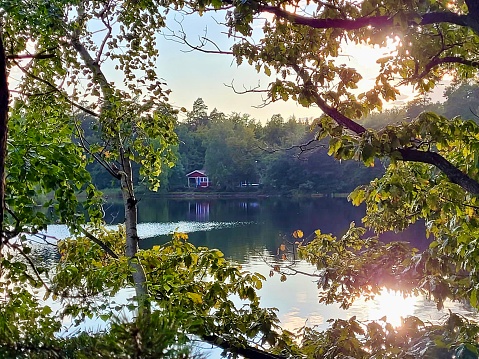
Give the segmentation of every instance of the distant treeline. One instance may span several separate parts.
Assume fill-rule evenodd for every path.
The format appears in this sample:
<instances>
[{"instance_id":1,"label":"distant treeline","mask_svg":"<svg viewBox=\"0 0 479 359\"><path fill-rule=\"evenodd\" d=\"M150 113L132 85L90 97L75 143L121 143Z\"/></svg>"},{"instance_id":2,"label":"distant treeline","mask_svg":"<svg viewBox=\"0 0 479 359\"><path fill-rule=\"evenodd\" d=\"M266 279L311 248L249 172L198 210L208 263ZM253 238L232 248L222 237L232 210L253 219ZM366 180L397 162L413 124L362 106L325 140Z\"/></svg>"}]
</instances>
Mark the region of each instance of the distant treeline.
<instances>
[{"instance_id":1,"label":"distant treeline","mask_svg":"<svg viewBox=\"0 0 479 359\"><path fill-rule=\"evenodd\" d=\"M327 155L327 143L312 141L315 131L312 119L285 118L279 114L273 115L264 125L246 114L233 113L228 115L214 109L208 113L208 107L200 97L194 103L191 111L187 112L186 120L177 122L176 131L179 138L179 144L175 149L177 160L176 165L171 168L165 167L161 176L161 192L171 192L201 189L188 188L187 174L195 170L205 170L211 182L211 187L200 191L261 191L265 193L296 194L306 194L317 193L324 194L349 192L357 186L368 182L384 172L384 164L377 162L376 166L368 169L358 162L350 161L339 162ZM401 107L374 114L363 120L364 126L378 128L386 124L411 120L424 111L432 111L447 117L461 116L465 119L478 119L477 115L479 108L479 87L467 84L448 87L444 92L445 102L432 103L428 98L420 98ZM92 163L89 168L95 184L101 189L118 187L99 164ZM85 123L86 136L93 136L94 131L88 131L89 124Z\"/></svg>"}]
</instances>

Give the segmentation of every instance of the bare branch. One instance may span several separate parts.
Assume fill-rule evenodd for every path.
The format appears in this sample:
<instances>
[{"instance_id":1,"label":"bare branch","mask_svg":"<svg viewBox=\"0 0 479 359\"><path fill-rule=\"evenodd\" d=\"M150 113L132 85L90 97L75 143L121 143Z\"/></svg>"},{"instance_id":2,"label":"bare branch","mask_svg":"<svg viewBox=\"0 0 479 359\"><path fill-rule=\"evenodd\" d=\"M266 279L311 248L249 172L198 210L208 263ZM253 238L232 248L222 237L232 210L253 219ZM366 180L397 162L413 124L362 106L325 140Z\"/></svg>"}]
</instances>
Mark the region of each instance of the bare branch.
<instances>
[{"instance_id":1,"label":"bare branch","mask_svg":"<svg viewBox=\"0 0 479 359\"><path fill-rule=\"evenodd\" d=\"M93 242L98 245L107 253L113 258L115 259L119 259L118 255L107 245L102 241L89 232L85 229L81 227L81 232L89 239Z\"/></svg>"},{"instance_id":2,"label":"bare branch","mask_svg":"<svg viewBox=\"0 0 479 359\"><path fill-rule=\"evenodd\" d=\"M105 168L110 175L117 179L121 179L121 175L119 174L118 170L116 170L109 164L100 157L97 153L93 153L90 149L86 141L78 124L76 122L75 124L80 142L81 147L97 161L101 166Z\"/></svg>"},{"instance_id":3,"label":"bare branch","mask_svg":"<svg viewBox=\"0 0 479 359\"><path fill-rule=\"evenodd\" d=\"M20 55L8 55L5 57L9 60L13 60L14 59L18 60L27 59L47 59L54 58L55 56L55 54L24 54Z\"/></svg>"},{"instance_id":4,"label":"bare branch","mask_svg":"<svg viewBox=\"0 0 479 359\"><path fill-rule=\"evenodd\" d=\"M447 56L442 58L438 57L435 57L427 64L422 72L416 75L412 78L400 83L403 84L412 80L416 80L424 78L434 67L444 64L449 64L453 63L456 64L460 64L479 69L479 60L468 60L458 56Z\"/></svg>"},{"instance_id":5,"label":"bare branch","mask_svg":"<svg viewBox=\"0 0 479 359\"><path fill-rule=\"evenodd\" d=\"M54 240L58 242L59 239L57 237L49 235L42 233L30 233L30 235L35 237L41 239L41 242L37 241L32 241L34 240L30 238L30 241L41 244L48 244L46 245L57 247L57 244L49 241L46 239Z\"/></svg>"},{"instance_id":6,"label":"bare branch","mask_svg":"<svg viewBox=\"0 0 479 359\"><path fill-rule=\"evenodd\" d=\"M33 97L44 96L57 92L56 90L52 90L44 92L34 93L27 93L22 91L14 90L10 90L11 93L14 93L19 94L26 97Z\"/></svg>"},{"instance_id":7,"label":"bare branch","mask_svg":"<svg viewBox=\"0 0 479 359\"><path fill-rule=\"evenodd\" d=\"M58 47L52 47L40 52L36 54L16 54L6 55L7 60L11 60L34 59L47 59L54 58L56 55L53 53L49 53L53 51Z\"/></svg>"},{"instance_id":8,"label":"bare branch","mask_svg":"<svg viewBox=\"0 0 479 359\"><path fill-rule=\"evenodd\" d=\"M104 8L101 12L101 19L107 30L107 34L104 37L98 51L96 58L96 62L100 64L101 57L102 55L107 42L111 36L112 30L112 26L111 28L110 22L106 14L106 13L109 8L109 4L106 4Z\"/></svg>"},{"instance_id":9,"label":"bare branch","mask_svg":"<svg viewBox=\"0 0 479 359\"><path fill-rule=\"evenodd\" d=\"M180 27L180 31L176 32L170 29L170 34L164 34L165 38L171 41L186 45L188 48L188 50L181 50L184 52L188 52L197 51L205 53L214 54L233 55L232 51L221 50L218 44L217 44L206 36L207 32L207 29L204 29L204 36L199 36L199 44L195 45L189 42L185 31L182 25L182 21L176 20L175 20ZM207 43L213 46L214 50L210 50L206 49Z\"/></svg>"},{"instance_id":10,"label":"bare branch","mask_svg":"<svg viewBox=\"0 0 479 359\"><path fill-rule=\"evenodd\" d=\"M240 91L235 88L234 85L234 81L232 81L230 85L226 84L224 84L226 87L231 88L234 92L236 94L258 93L267 93L270 91L266 89L260 89L260 85L259 80L257 86L249 88L246 88L243 84L243 89L245 90Z\"/></svg>"},{"instance_id":11,"label":"bare branch","mask_svg":"<svg viewBox=\"0 0 479 359\"><path fill-rule=\"evenodd\" d=\"M281 151L288 151L296 149L300 149L300 155L305 152L315 150L313 149L322 148L326 148L327 146L323 144L319 144L312 147L309 147L312 143L319 142L317 139L313 138L314 139L311 139L305 143L297 145L293 145L289 147L283 148L275 148L273 149L263 148L259 145L258 148L264 151L269 153L273 153Z\"/></svg>"}]
</instances>

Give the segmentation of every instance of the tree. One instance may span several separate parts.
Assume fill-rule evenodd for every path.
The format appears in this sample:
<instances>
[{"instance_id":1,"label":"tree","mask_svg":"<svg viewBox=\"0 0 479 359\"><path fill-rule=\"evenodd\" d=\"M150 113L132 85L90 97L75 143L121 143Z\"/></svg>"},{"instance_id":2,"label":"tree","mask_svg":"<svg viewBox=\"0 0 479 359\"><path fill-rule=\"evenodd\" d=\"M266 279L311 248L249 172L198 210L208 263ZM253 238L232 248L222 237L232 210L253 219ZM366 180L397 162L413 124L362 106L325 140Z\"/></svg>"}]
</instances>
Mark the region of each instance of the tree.
<instances>
[{"instance_id":1,"label":"tree","mask_svg":"<svg viewBox=\"0 0 479 359\"><path fill-rule=\"evenodd\" d=\"M288 135L282 131L284 123L284 118L279 114L277 114L272 116L270 120L265 124L263 131L263 137L265 142L272 146L283 146L285 141L284 142L284 137Z\"/></svg>"},{"instance_id":2,"label":"tree","mask_svg":"<svg viewBox=\"0 0 479 359\"><path fill-rule=\"evenodd\" d=\"M204 248L198 249L186 242L186 236L179 234L167 245L143 251L138 249L137 218L132 163L140 164L140 174L149 180L152 189L157 189L162 165L172 166L171 146L177 141L174 131L175 113L166 102L168 93L155 71L155 36L164 23L163 4L149 1L128 2L78 1L7 1L0 3L0 154L0 176L7 172L6 191L0 184L0 199L6 212L2 213L1 244L1 290L7 300L1 303L0 352L2 357L82 357L88 353L100 357L178 357L186 355L184 345L190 338L186 333L196 335L227 350L249 351L266 358L275 356L250 346L251 341L259 339L271 345L283 343L274 311L260 308L255 290L261 286L262 276L242 272L239 267L225 260L221 252ZM115 231L104 229L101 195L92 184L85 165L96 160L120 185L125 211L125 224ZM51 270L36 265L26 235L38 235L49 224L57 221L67 224L74 237L58 242L59 264ZM77 322L94 315L113 320L109 330L95 334L84 333L72 338L58 338L62 317L71 315ZM120 320L115 314L125 306L110 309L109 300L122 289L135 288L134 301L127 305L135 314L131 321ZM81 126L81 116L90 115L98 132L97 143L88 142ZM11 85L18 97L8 99L7 71L19 73L19 83ZM61 298L61 311L56 313L41 300ZM248 303L239 309L228 299L234 294ZM117 71L124 83L109 80L112 69ZM10 135L7 163L1 162L6 159L7 129ZM81 203L87 213L77 208Z\"/></svg>"},{"instance_id":3,"label":"tree","mask_svg":"<svg viewBox=\"0 0 479 359\"><path fill-rule=\"evenodd\" d=\"M195 129L201 126L207 126L209 119L207 112L208 107L207 107L202 98L198 98L193 104L192 112L188 112L186 122L189 126Z\"/></svg>"},{"instance_id":4,"label":"tree","mask_svg":"<svg viewBox=\"0 0 479 359\"><path fill-rule=\"evenodd\" d=\"M476 83L470 82L463 82L463 83L452 85L446 89L444 93L446 100L444 103L444 113L442 113L445 117L450 118L455 116L459 116L464 119L471 119L477 122L478 108L477 104L479 96L479 90Z\"/></svg>"},{"instance_id":5,"label":"tree","mask_svg":"<svg viewBox=\"0 0 479 359\"><path fill-rule=\"evenodd\" d=\"M216 121L211 124L205 135L205 143L206 147L205 158L205 166L213 182L221 188L229 190L233 190L238 187L241 183L255 183L258 178L256 163L259 153L259 149L254 134L255 127L254 122L246 115L242 115L234 113L220 121Z\"/></svg>"}]
</instances>

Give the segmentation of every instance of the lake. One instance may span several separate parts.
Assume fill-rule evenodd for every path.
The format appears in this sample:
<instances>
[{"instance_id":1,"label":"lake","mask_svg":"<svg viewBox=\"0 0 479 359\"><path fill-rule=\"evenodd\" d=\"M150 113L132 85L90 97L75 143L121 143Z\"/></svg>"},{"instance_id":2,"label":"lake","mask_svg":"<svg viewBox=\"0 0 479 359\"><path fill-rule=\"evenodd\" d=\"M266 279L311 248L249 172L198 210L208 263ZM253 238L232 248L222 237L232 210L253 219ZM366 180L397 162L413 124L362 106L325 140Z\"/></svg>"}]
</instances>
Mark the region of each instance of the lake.
<instances>
[{"instance_id":1,"label":"lake","mask_svg":"<svg viewBox=\"0 0 479 359\"><path fill-rule=\"evenodd\" d=\"M299 275L289 277L285 282L281 282L278 274L272 277L268 276L278 248L285 239L290 239L293 231L301 229L306 237L318 228L324 233L342 235L353 221L360 226L364 208L353 207L345 198L320 198L296 200L278 197L247 199L169 199L154 197L139 198L139 235L142 239L141 246L145 248L168 241L170 232L177 231L188 233L190 242L198 246L206 246L219 249L229 258L241 264L245 270L262 273L267 279L259 293L264 307L278 307L278 312L283 328L293 330L308 325L325 329L330 325L326 320L339 318L346 319L354 315L360 320L379 319L385 315L392 324L399 325L402 316L417 315L422 319L434 322L445 318L448 309L461 313L469 317L477 318L475 311L460 303L446 303L444 311L437 311L435 304L422 297L416 298L404 298L394 293L384 293L373 301L358 300L348 311L340 309L338 305L324 305L318 303L318 290L313 278ZM381 236L383 241L404 240L412 242L415 247L422 249L427 248L429 241L425 236L425 228L420 225L416 225L406 231L398 234L388 233ZM123 209L121 203L113 203L105 206L106 222L113 224L123 221ZM306 263L300 262L295 264L300 270L313 272L314 268ZM219 351L213 351L209 358L219 357ZM62 227L58 227L53 231L59 231Z\"/></svg>"}]
</instances>

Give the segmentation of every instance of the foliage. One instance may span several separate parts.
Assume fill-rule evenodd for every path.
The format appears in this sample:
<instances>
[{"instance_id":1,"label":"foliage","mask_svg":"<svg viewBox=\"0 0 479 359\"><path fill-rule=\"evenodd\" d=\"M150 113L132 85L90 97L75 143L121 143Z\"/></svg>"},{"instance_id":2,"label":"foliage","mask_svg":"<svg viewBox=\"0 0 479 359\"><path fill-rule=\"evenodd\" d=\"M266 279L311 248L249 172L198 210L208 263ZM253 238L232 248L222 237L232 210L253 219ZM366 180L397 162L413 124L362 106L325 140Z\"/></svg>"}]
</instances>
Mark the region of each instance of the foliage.
<instances>
[{"instance_id":1,"label":"foliage","mask_svg":"<svg viewBox=\"0 0 479 359\"><path fill-rule=\"evenodd\" d=\"M78 205L83 205L88 214L88 219L93 223L102 220L103 212L101 208L102 201L99 194L94 187L88 185L90 181L90 175L87 171L85 157L80 148L70 141L76 129L66 116L55 106L56 100L50 96L41 96L28 104L20 101L16 102L16 110L11 116L9 124L10 133L7 179L9 189L6 196L5 201L11 211L7 219L8 224L17 230L36 231L45 229L47 224L58 220L75 229L87 220L84 213L78 210ZM45 105L43 114L36 112L36 107L40 104ZM85 194L85 200L80 201L75 193L81 193ZM44 200L47 195L52 195L52 199Z\"/></svg>"},{"instance_id":2,"label":"foliage","mask_svg":"<svg viewBox=\"0 0 479 359\"><path fill-rule=\"evenodd\" d=\"M425 323L418 318L413 316L402 319L402 325L396 328L387 323L386 316L379 321L361 322L354 317L347 320L337 320L331 321L331 328L324 332L319 332L311 328L304 328L302 339L303 348L308 358L395 358L477 358L478 350L476 339L479 329L477 325L455 314L451 313L443 325L434 325Z\"/></svg>"},{"instance_id":3,"label":"foliage","mask_svg":"<svg viewBox=\"0 0 479 359\"><path fill-rule=\"evenodd\" d=\"M214 189L234 191L245 190L239 184L261 183L261 191L268 193L314 193L349 192L356 186L367 182L384 171L380 166L372 170L350 162L338 163L329 157L325 148L326 144L309 146L305 144L311 140L310 124L306 121L291 118L286 121L279 115L275 115L264 125L252 119L248 116L234 113L227 115L214 110L208 115L203 114L203 123L192 126L188 119L194 111L189 113L186 123L180 122L176 129L180 143L177 155L179 167L168 172L168 182L170 189L185 189L186 174L196 169L206 169ZM349 173L347 179L338 181L345 173ZM195 102L195 107L200 99Z\"/></svg>"},{"instance_id":4,"label":"foliage","mask_svg":"<svg viewBox=\"0 0 479 359\"><path fill-rule=\"evenodd\" d=\"M187 333L196 335L201 338L221 338L234 348L248 346L248 342L254 340L262 344L279 345L283 342L279 335L278 320L274 310L261 309L256 291L261 288L264 279L261 275L242 271L239 266L226 260L220 251L203 247L196 248L186 241L187 234L175 234L171 242L138 253L138 259L145 269L148 282L149 297L155 309L152 315L177 333ZM52 294L64 297L63 314L79 318L98 316L104 319L115 318L122 308L135 309L133 303L119 304L110 299L131 282L129 278L131 269L125 256L116 259L106 255L102 248L93 244L86 238L78 238L64 240L59 246L62 257L53 280ZM103 242L121 251L122 238L121 231L107 231L96 234ZM175 336L168 342L163 343L164 348L180 340ZM242 302L240 307L231 299L234 295ZM123 325L141 327L141 321ZM144 330L154 330L155 326L152 321ZM148 336L149 339L154 340L155 336ZM125 353L133 352L124 348ZM164 313L169 313L169 317L165 317ZM144 348L149 348L145 341ZM114 335L110 332L106 335Z\"/></svg>"}]
</instances>

